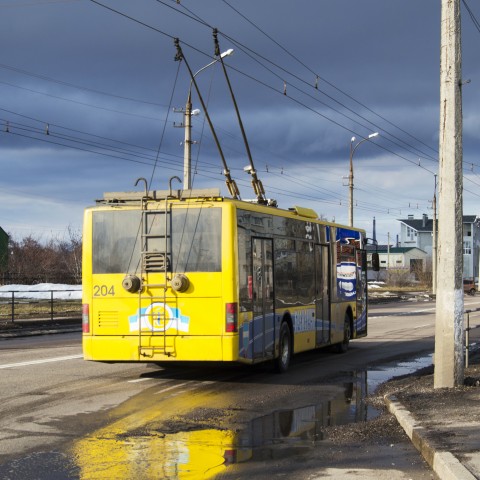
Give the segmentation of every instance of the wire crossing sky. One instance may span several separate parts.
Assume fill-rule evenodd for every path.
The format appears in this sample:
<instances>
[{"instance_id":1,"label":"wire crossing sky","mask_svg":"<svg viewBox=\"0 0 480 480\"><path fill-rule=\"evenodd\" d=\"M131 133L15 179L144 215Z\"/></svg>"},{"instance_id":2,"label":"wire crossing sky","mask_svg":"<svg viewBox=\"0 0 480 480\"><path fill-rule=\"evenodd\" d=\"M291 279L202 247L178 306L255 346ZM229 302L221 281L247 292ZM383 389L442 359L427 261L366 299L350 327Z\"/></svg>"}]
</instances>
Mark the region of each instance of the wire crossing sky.
<instances>
[{"instance_id":1,"label":"wire crossing sky","mask_svg":"<svg viewBox=\"0 0 480 480\"><path fill-rule=\"evenodd\" d=\"M106 191L133 190L137 177L151 178L153 188L166 189L170 176L183 174L183 114L191 81L184 65L174 61L176 37L194 73L214 60L213 28L218 29L221 48L235 53L223 59L238 103L255 166L269 198L275 198L282 209L300 205L312 208L322 217L346 224L348 220L348 174L351 137L361 140L376 131L380 135L360 146L354 156L354 223L370 232L375 216L379 241L386 244L388 232L393 239L401 228L397 219L431 213L431 203L438 166L440 6L436 0L394 0L386 4L380 0L299 1L207 0L200 3L190 0L100 0L34 0L24 1L0 0L0 35L5 47L0 54L0 158L2 162L0 227L18 237L27 235L62 236L70 227L81 229L83 209ZM480 135L478 107L480 66L478 56L480 6L474 1L462 0L463 73L466 81L463 90L464 140L464 214L477 214L480 197L480 162L476 156ZM238 185L242 198L255 198L244 168L249 161L221 65L213 64L196 77L233 178ZM193 187L221 187L225 195L223 168L211 134L205 122L205 111L192 118ZM200 101L193 91L193 108L201 109Z\"/></svg>"}]
</instances>

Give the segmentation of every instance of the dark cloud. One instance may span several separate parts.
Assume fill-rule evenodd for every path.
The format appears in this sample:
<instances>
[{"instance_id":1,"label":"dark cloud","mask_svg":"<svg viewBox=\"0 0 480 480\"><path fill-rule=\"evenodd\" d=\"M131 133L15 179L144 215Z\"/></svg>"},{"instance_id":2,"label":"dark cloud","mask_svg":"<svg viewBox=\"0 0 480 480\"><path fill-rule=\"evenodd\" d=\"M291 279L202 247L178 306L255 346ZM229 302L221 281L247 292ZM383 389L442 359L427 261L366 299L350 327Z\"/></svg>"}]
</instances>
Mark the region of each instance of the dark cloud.
<instances>
[{"instance_id":1,"label":"dark cloud","mask_svg":"<svg viewBox=\"0 0 480 480\"><path fill-rule=\"evenodd\" d=\"M123 16L88 1L44 3L31 0L0 8L0 39L4 47L0 56L0 150L3 172L0 191L22 190L66 202L77 201L71 217L80 225L82 208L106 190L131 189L137 177L153 177L156 188L164 188L172 175L183 175L183 129L172 126L182 122L182 115L171 110L184 108L190 81L185 65L174 61L176 51L171 36L179 37L186 59L194 73L212 60L214 49L211 27L218 27L221 51L233 47L235 54L225 59L255 161L271 190L297 196L331 218L346 222L345 189L342 178L346 173L351 136L362 138L375 130L381 132L375 146L362 146L355 158L358 177L359 222L370 225L372 215L394 232L397 216L389 207L406 212L411 198L427 209L432 194L430 186L421 188L415 179L432 176L436 168L435 159L438 140L440 29L440 1L337 0L333 2L306 0L245 1L142 0L138 2L103 0L104 5L123 12ZM248 160L221 67L217 64L196 77L232 171L248 186L242 169ZM479 140L478 91L478 33L464 15L464 72L473 81L464 87L465 162L475 163ZM199 184L223 185L220 160L203 114L194 119L193 137L199 142L192 150ZM370 162L378 162L375 186L362 186L361 170L372 168ZM314 183L321 191L308 184L316 167L322 172ZM472 214L476 197L465 196ZM375 208L369 206L376 194L381 199ZM195 108L201 108L196 92L192 93ZM63 209L58 223L69 224ZM296 199L285 196L286 207ZM393 186L389 182L393 174L397 180ZM15 222L9 219L9 228L15 228Z\"/></svg>"}]
</instances>

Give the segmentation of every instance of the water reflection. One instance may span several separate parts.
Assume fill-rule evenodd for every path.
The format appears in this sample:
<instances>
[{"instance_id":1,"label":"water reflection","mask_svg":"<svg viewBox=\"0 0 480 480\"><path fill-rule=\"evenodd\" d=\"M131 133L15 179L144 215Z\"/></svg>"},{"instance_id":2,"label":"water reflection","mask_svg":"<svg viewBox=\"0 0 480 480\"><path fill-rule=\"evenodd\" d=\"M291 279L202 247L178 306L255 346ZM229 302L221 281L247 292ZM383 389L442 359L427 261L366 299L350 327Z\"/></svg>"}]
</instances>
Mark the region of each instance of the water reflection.
<instances>
[{"instance_id":1,"label":"water reflection","mask_svg":"<svg viewBox=\"0 0 480 480\"><path fill-rule=\"evenodd\" d=\"M234 432L209 429L165 435L146 434L141 436L103 437L93 437L80 441L75 448L81 479L147 478L170 479L184 479L213 478L238 458L234 450L235 438Z\"/></svg>"},{"instance_id":2,"label":"water reflection","mask_svg":"<svg viewBox=\"0 0 480 480\"><path fill-rule=\"evenodd\" d=\"M361 372L355 376L355 381L344 384L344 389L343 393L328 401L304 406L294 409L280 410L253 420L244 431L239 433L236 442L239 447L248 447L252 449L283 444L307 445L312 446L314 442L325 438L325 427L364 421L378 416L378 411L366 404L365 398L367 394L367 372Z\"/></svg>"},{"instance_id":3,"label":"water reflection","mask_svg":"<svg viewBox=\"0 0 480 480\"><path fill-rule=\"evenodd\" d=\"M151 421L154 417L153 412L143 411L145 424L140 427L138 418L135 424L119 421L76 443L74 450L81 479L146 478L178 479L213 478L233 464L245 462L258 457L274 457L278 446L312 448L315 442L324 439L324 427L366 420L377 415L376 411L367 407L365 400L367 393L367 372L361 372L354 376L351 382L345 383L343 391L333 399L292 409L282 409L250 421L244 430L237 432L231 430L209 429L172 433ZM296 448L286 449L291 455L298 453ZM283 448L281 456L286 456Z\"/></svg>"},{"instance_id":4,"label":"water reflection","mask_svg":"<svg viewBox=\"0 0 480 480\"><path fill-rule=\"evenodd\" d=\"M212 428L191 430L199 427L194 423L186 423L180 432L173 432L158 422L159 410L166 410L155 401L128 417L123 418L77 443L74 450L81 479L144 478L180 479L214 478L233 464L271 458L291 456L315 447L316 443L324 439L326 427L366 421L374 418L380 413L366 402L366 397L378 384L395 376L410 373L432 363L430 355L409 362L393 363L373 370L345 373L346 382L338 395L328 400L312 399L311 403L292 409L281 409L252 420L241 431L225 430ZM199 405L209 405L212 399L207 395L196 394L196 403L191 403L190 396L176 396L174 413L187 412Z\"/></svg>"}]
</instances>

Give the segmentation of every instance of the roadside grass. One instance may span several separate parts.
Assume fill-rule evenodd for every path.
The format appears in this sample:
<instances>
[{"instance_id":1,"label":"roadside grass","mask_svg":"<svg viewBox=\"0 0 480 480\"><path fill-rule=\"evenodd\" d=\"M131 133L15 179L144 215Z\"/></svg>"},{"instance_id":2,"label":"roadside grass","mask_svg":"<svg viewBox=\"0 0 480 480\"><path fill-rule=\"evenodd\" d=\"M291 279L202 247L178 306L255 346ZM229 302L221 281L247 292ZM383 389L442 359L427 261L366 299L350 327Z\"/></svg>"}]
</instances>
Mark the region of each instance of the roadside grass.
<instances>
[{"instance_id":1,"label":"roadside grass","mask_svg":"<svg viewBox=\"0 0 480 480\"><path fill-rule=\"evenodd\" d=\"M53 309L53 318L60 317L80 317L82 313L82 305L81 300L54 300L52 305L51 300L25 300L19 299L14 302L13 309L11 301L5 302L0 302L0 322L2 324L22 319L34 319L51 318Z\"/></svg>"}]
</instances>

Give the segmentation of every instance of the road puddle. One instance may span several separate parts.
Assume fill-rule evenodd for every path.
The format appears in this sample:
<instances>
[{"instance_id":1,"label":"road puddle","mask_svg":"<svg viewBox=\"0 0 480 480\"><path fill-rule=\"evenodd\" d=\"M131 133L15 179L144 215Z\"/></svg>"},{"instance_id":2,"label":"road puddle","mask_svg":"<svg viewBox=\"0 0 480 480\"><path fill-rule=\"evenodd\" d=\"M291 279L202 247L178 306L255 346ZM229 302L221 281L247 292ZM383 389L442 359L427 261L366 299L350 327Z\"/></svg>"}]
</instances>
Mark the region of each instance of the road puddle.
<instances>
[{"instance_id":1,"label":"road puddle","mask_svg":"<svg viewBox=\"0 0 480 480\"><path fill-rule=\"evenodd\" d=\"M291 409L281 409L244 423L245 427L238 430L224 429L220 427L207 428L193 425L175 430L169 430L154 421L159 407L154 405L142 412L142 417L125 424L125 420L114 423L75 443L74 454L81 479L142 478L182 479L215 478L232 471L232 465L261 460L290 457L320 446L325 438L327 427L371 420L380 414L368 403L367 398L379 384L397 376L408 374L431 364L431 355L406 362L389 364L363 371L344 373L338 393L331 398L312 398L310 403ZM208 405L210 400L206 397L201 400L201 405ZM180 403L182 397L178 396L175 401Z\"/></svg>"},{"instance_id":2,"label":"road puddle","mask_svg":"<svg viewBox=\"0 0 480 480\"><path fill-rule=\"evenodd\" d=\"M372 391L381 384L393 378L411 374L417 371L432 365L433 354L429 354L424 356L416 358L412 360L403 362L394 362L387 364L368 370L368 388Z\"/></svg>"},{"instance_id":3,"label":"road puddle","mask_svg":"<svg viewBox=\"0 0 480 480\"><path fill-rule=\"evenodd\" d=\"M432 364L432 354L406 362L393 363L380 366L367 370L355 372L350 374L352 381L344 384L344 392L329 401L308 405L291 410L281 410L253 420L244 431L239 433L237 445L241 448L260 449L264 451L270 447L275 448L282 444L292 446L307 446L311 449L317 441L325 439L325 427L368 421L378 416L380 412L367 403L366 397L371 393L381 384L393 378L413 373ZM282 455L289 454L284 451Z\"/></svg>"}]
</instances>

